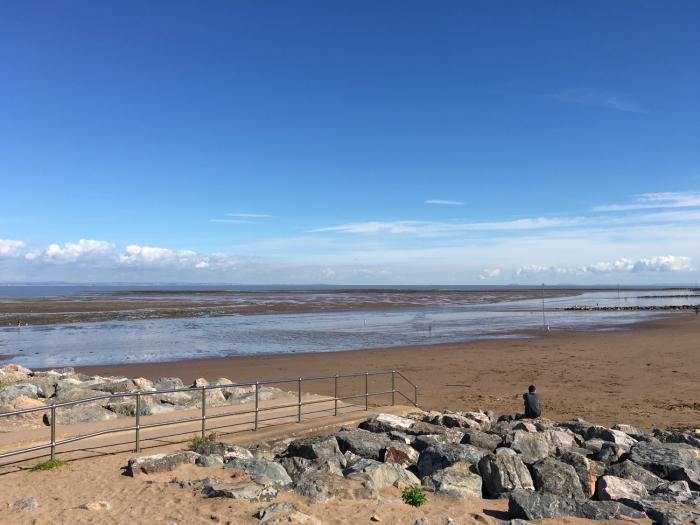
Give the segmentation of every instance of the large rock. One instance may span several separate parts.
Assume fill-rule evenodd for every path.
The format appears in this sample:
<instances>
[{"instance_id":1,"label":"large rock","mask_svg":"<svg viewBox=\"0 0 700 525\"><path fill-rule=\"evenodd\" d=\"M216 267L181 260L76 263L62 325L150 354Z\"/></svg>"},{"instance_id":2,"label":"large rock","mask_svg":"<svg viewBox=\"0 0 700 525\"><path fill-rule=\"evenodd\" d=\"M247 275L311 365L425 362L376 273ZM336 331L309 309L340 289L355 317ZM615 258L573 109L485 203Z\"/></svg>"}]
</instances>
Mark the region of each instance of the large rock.
<instances>
[{"instance_id":1,"label":"large rock","mask_svg":"<svg viewBox=\"0 0 700 525\"><path fill-rule=\"evenodd\" d=\"M557 423L556 426L565 428L577 434L582 437L585 437L588 431L588 429L594 426L593 424L579 418L573 420L565 421Z\"/></svg>"},{"instance_id":2,"label":"large rock","mask_svg":"<svg viewBox=\"0 0 700 525\"><path fill-rule=\"evenodd\" d=\"M0 418L0 428L6 429L13 427L42 426L44 411L37 411L17 415ZM7 404L0 405L0 413L11 412L24 409L43 407L46 404L41 400L23 396L19 396L7 402Z\"/></svg>"},{"instance_id":3,"label":"large rock","mask_svg":"<svg viewBox=\"0 0 700 525\"><path fill-rule=\"evenodd\" d=\"M658 444L641 442L631 448L628 459L663 478L674 481L686 481L692 490L700 490L700 450L688 445L664 443Z\"/></svg>"},{"instance_id":4,"label":"large rock","mask_svg":"<svg viewBox=\"0 0 700 525\"><path fill-rule=\"evenodd\" d=\"M478 465L479 472L482 476L484 492L485 496L492 498L499 498L504 494L517 489L521 489L534 490L534 484L530 473L526 466L523 462L517 455L505 453L499 454L490 454L481 459Z\"/></svg>"},{"instance_id":5,"label":"large rock","mask_svg":"<svg viewBox=\"0 0 700 525\"><path fill-rule=\"evenodd\" d=\"M281 457L277 460L295 482L299 480L311 472L320 472L327 473L341 477L343 476L342 468L336 460L312 460L305 458L294 456ZM362 459L358 455L356 460L351 463L353 464ZM346 459L348 454L352 454L346 452Z\"/></svg>"},{"instance_id":6,"label":"large rock","mask_svg":"<svg viewBox=\"0 0 700 525\"><path fill-rule=\"evenodd\" d=\"M407 468L417 464L419 457L418 451L409 445L399 442L390 442L386 447L383 454L383 461L386 463L398 465L403 468Z\"/></svg>"},{"instance_id":7,"label":"large rock","mask_svg":"<svg viewBox=\"0 0 700 525\"><path fill-rule=\"evenodd\" d=\"M377 460L381 460L383 451L392 441L384 434L379 434L359 429L361 430L339 431L335 435L340 451L344 453L348 450L364 458Z\"/></svg>"},{"instance_id":8,"label":"large rock","mask_svg":"<svg viewBox=\"0 0 700 525\"><path fill-rule=\"evenodd\" d=\"M284 523L302 524L317 525L321 525L321 520L317 518L301 512L294 504L286 502L274 503L266 508L259 510L255 515L261 524L268 525L274 525Z\"/></svg>"},{"instance_id":9,"label":"large rock","mask_svg":"<svg viewBox=\"0 0 700 525\"><path fill-rule=\"evenodd\" d=\"M608 465L618 462L630 451L629 447L611 442L604 441L600 450L596 453L592 455L595 460Z\"/></svg>"},{"instance_id":10,"label":"large rock","mask_svg":"<svg viewBox=\"0 0 700 525\"><path fill-rule=\"evenodd\" d=\"M162 377L153 382L153 387L157 390L168 390L185 388L183 381L178 377Z\"/></svg>"},{"instance_id":11,"label":"large rock","mask_svg":"<svg viewBox=\"0 0 700 525\"><path fill-rule=\"evenodd\" d=\"M576 452L568 451L557 457L560 461L573 467L579 479L585 497L591 497L595 494L597 477L601 475L604 468L602 464L597 464L585 456Z\"/></svg>"},{"instance_id":12,"label":"large rock","mask_svg":"<svg viewBox=\"0 0 700 525\"><path fill-rule=\"evenodd\" d=\"M225 498L249 500L250 501L270 501L277 496L278 490L274 485L263 485L253 482L233 484L210 478L204 481L202 492L202 496L209 498L220 497Z\"/></svg>"},{"instance_id":13,"label":"large rock","mask_svg":"<svg viewBox=\"0 0 700 525\"><path fill-rule=\"evenodd\" d=\"M664 482L662 479L646 469L629 460L609 466L605 469L605 475L626 479L633 480L643 484L647 491L653 491Z\"/></svg>"},{"instance_id":14,"label":"large rock","mask_svg":"<svg viewBox=\"0 0 700 525\"><path fill-rule=\"evenodd\" d=\"M554 454L559 450L563 450L576 448L578 445L573 432L565 429L553 429L542 432L542 435L549 446L549 453Z\"/></svg>"},{"instance_id":15,"label":"large rock","mask_svg":"<svg viewBox=\"0 0 700 525\"><path fill-rule=\"evenodd\" d=\"M256 482L263 485L273 485L277 487L284 487L292 484L292 480L282 465L273 461L259 458L234 458L224 464L226 468L237 468L244 471Z\"/></svg>"},{"instance_id":16,"label":"large rock","mask_svg":"<svg viewBox=\"0 0 700 525\"><path fill-rule=\"evenodd\" d=\"M572 466L552 458L545 458L545 459L532 465L531 471L535 489L540 492L573 498L582 498L584 495L578 476L575 470Z\"/></svg>"},{"instance_id":17,"label":"large rock","mask_svg":"<svg viewBox=\"0 0 700 525\"><path fill-rule=\"evenodd\" d=\"M117 393L124 393L135 392L137 389L134 383L129 379L125 378L121 378L114 381L108 381L108 382L91 385L92 389L108 393L116 394Z\"/></svg>"},{"instance_id":18,"label":"large rock","mask_svg":"<svg viewBox=\"0 0 700 525\"><path fill-rule=\"evenodd\" d=\"M466 429L464 435L460 443L467 444L493 452L502 442L502 438L496 434L486 433L477 429Z\"/></svg>"},{"instance_id":19,"label":"large rock","mask_svg":"<svg viewBox=\"0 0 700 525\"><path fill-rule=\"evenodd\" d=\"M510 444L511 448L520 454L522 460L527 464L533 464L549 456L549 444L543 435L540 432L535 434L523 431L515 431Z\"/></svg>"},{"instance_id":20,"label":"large rock","mask_svg":"<svg viewBox=\"0 0 700 525\"><path fill-rule=\"evenodd\" d=\"M383 488L394 485L406 486L421 484L416 476L410 472L397 465L382 463L369 459L362 459L346 470L345 474L348 479L368 480L373 488L380 490Z\"/></svg>"},{"instance_id":21,"label":"large rock","mask_svg":"<svg viewBox=\"0 0 700 525\"><path fill-rule=\"evenodd\" d=\"M595 438L610 442L630 448L638 441L621 431L607 428L602 426L594 425L588 429L586 436L586 440Z\"/></svg>"},{"instance_id":22,"label":"large rock","mask_svg":"<svg viewBox=\"0 0 700 525\"><path fill-rule=\"evenodd\" d=\"M22 396L35 399L38 399L39 395L37 386L29 383L18 383L0 389L0 405L10 404L15 398Z\"/></svg>"},{"instance_id":23,"label":"large rock","mask_svg":"<svg viewBox=\"0 0 700 525\"><path fill-rule=\"evenodd\" d=\"M56 422L58 425L105 421L112 420L117 418L117 414L98 405L89 404L82 404L66 407L56 407ZM48 410L43 416L44 425L51 426L51 414Z\"/></svg>"},{"instance_id":24,"label":"large rock","mask_svg":"<svg viewBox=\"0 0 700 525\"><path fill-rule=\"evenodd\" d=\"M327 437L305 438L292 441L287 447L284 456L291 457L300 457L312 460L320 460L335 461L342 467L346 466L345 458L339 448L337 440L334 436L325 436Z\"/></svg>"},{"instance_id":25,"label":"large rock","mask_svg":"<svg viewBox=\"0 0 700 525\"><path fill-rule=\"evenodd\" d=\"M508 511L510 518L516 518L528 520L533 520L566 517L567 516L585 518L597 520L607 520L629 518L636 519L645 517L644 513L617 502L605 501L577 500L544 493L519 490L510 493Z\"/></svg>"},{"instance_id":26,"label":"large rock","mask_svg":"<svg viewBox=\"0 0 700 525\"><path fill-rule=\"evenodd\" d=\"M359 426L359 428L372 432L379 433L388 432L393 430L397 431L406 432L414 425L415 421L411 419L390 414L382 413L363 422Z\"/></svg>"},{"instance_id":27,"label":"large rock","mask_svg":"<svg viewBox=\"0 0 700 525\"><path fill-rule=\"evenodd\" d=\"M171 471L184 464L194 464L199 456L199 454L189 451L181 451L168 454L164 453L130 459L126 469L126 474L132 476L136 476L140 474L150 474Z\"/></svg>"},{"instance_id":28,"label":"large rock","mask_svg":"<svg viewBox=\"0 0 700 525\"><path fill-rule=\"evenodd\" d=\"M469 463L462 462L460 461L448 467L423 478L423 485L432 489L436 494L455 497L473 497L480 498L482 495L482 479Z\"/></svg>"},{"instance_id":29,"label":"large rock","mask_svg":"<svg viewBox=\"0 0 700 525\"><path fill-rule=\"evenodd\" d=\"M297 493L308 498L312 504L318 503L322 503L330 499L352 500L359 499L376 499L378 496L377 490L364 480L348 480L327 472L313 471L308 473L294 483L294 489Z\"/></svg>"},{"instance_id":30,"label":"large rock","mask_svg":"<svg viewBox=\"0 0 700 525\"><path fill-rule=\"evenodd\" d=\"M642 483L629 479L625 479L608 475L604 475L597 480L597 498L602 501L609 500L618 500L629 499L634 500L648 498L648 491Z\"/></svg>"},{"instance_id":31,"label":"large rock","mask_svg":"<svg viewBox=\"0 0 700 525\"><path fill-rule=\"evenodd\" d=\"M481 458L485 456L488 452L470 445L456 444L431 445L421 452L418 460L417 467L421 477L431 474L436 471L450 466L459 461L463 461L474 465L478 464Z\"/></svg>"},{"instance_id":32,"label":"large rock","mask_svg":"<svg viewBox=\"0 0 700 525\"><path fill-rule=\"evenodd\" d=\"M625 503L634 508L646 513L647 517L651 519L654 525L694 525L700 522L700 497L698 502L689 505L685 504L669 504L663 501L653 500L626 500Z\"/></svg>"},{"instance_id":33,"label":"large rock","mask_svg":"<svg viewBox=\"0 0 700 525\"><path fill-rule=\"evenodd\" d=\"M630 425L624 424L617 424L612 427L612 430L620 431L626 434L636 440L642 439L646 435L644 431L636 427Z\"/></svg>"}]
</instances>

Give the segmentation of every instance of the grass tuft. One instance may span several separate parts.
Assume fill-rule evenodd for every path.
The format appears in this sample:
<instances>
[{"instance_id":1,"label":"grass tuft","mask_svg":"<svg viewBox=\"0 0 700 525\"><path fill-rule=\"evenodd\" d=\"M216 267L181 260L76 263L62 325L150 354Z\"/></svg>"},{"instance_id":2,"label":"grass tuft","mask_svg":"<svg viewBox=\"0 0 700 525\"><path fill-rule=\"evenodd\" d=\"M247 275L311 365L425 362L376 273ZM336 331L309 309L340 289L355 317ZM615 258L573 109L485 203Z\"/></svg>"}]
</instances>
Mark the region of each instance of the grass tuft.
<instances>
[{"instance_id":1,"label":"grass tuft","mask_svg":"<svg viewBox=\"0 0 700 525\"><path fill-rule=\"evenodd\" d=\"M39 471L43 471L52 470L67 464L66 462L58 459L54 459L52 460L48 460L37 464L33 466L30 470L34 472Z\"/></svg>"},{"instance_id":2,"label":"grass tuft","mask_svg":"<svg viewBox=\"0 0 700 525\"><path fill-rule=\"evenodd\" d=\"M200 446L207 443L211 443L215 442L218 438L218 434L215 432L211 432L203 437L199 435L193 436L189 443L188 448L190 450L196 451Z\"/></svg>"},{"instance_id":3,"label":"grass tuft","mask_svg":"<svg viewBox=\"0 0 700 525\"><path fill-rule=\"evenodd\" d=\"M422 505L427 502L427 497L424 491L421 487L417 486L410 487L406 487L402 493L402 498L405 503L412 506L417 507Z\"/></svg>"}]
</instances>

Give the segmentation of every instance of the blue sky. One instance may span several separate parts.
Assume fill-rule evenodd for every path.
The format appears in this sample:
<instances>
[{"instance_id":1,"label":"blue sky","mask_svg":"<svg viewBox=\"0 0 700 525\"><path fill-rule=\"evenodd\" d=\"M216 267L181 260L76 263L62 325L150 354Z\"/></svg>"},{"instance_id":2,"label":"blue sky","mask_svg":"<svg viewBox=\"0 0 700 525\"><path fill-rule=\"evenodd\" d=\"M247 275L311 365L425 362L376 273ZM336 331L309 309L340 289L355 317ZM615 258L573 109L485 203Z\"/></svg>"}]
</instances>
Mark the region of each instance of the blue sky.
<instances>
[{"instance_id":1,"label":"blue sky","mask_svg":"<svg viewBox=\"0 0 700 525\"><path fill-rule=\"evenodd\" d=\"M441 2L103 2L4 2L0 9L0 281L191 281L196 282L396 284L692 282L700 278L700 11L698 2Z\"/></svg>"}]
</instances>

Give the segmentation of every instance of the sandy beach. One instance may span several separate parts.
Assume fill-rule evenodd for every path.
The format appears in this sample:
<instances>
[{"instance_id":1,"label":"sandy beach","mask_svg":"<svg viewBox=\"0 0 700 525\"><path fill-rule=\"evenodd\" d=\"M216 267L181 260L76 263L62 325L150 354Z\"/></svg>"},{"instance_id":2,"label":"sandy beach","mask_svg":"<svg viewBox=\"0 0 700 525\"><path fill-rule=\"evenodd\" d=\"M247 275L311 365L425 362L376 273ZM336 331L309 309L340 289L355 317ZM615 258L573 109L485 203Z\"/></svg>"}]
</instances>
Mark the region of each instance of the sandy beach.
<instances>
[{"instance_id":1,"label":"sandy beach","mask_svg":"<svg viewBox=\"0 0 700 525\"><path fill-rule=\"evenodd\" d=\"M85 367L84 373L148 377L178 376L184 379L225 377L238 381L332 374L339 372L396 369L404 373L419 386L419 405L424 409L457 410L490 409L498 413L514 413L521 409L521 394L530 383L536 384L542 396L546 416L556 419L579 416L604 424L623 422L644 427L696 427L700 425L700 317L692 314L638 324L628 330L619 332L551 332L547 336L530 339L498 340L341 352L220 358L161 363ZM321 394L332 394L330 383L308 383L308 390Z\"/></svg>"}]
</instances>

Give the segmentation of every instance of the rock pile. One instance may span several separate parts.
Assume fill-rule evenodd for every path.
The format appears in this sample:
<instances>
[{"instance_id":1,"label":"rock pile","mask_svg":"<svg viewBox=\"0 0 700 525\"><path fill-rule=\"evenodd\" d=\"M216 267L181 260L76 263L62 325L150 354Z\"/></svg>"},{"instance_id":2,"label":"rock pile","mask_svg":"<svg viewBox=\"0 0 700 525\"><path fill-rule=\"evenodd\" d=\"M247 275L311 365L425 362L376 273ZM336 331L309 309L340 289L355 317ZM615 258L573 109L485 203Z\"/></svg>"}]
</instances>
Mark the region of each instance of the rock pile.
<instances>
[{"instance_id":1,"label":"rock pile","mask_svg":"<svg viewBox=\"0 0 700 525\"><path fill-rule=\"evenodd\" d=\"M211 382L201 378L188 386L178 377L164 377L154 381L143 378L89 376L78 372L71 368L64 368L45 371L33 371L18 365L11 364L0 367L0 413L49 405L53 402L58 403L113 394L134 393L138 391L145 393L169 389L184 389L180 392L145 395L141 396L140 415L151 415L201 407L202 400L201 387L208 385L229 385L235 382L224 377ZM61 425L85 422L103 421L124 417L134 417L136 413L136 396L112 396L69 407L60 407L56 414L56 422ZM255 386L231 386L206 391L206 403L208 407L254 403ZM7 430L12 428L50 425L50 414L46 410L31 413L0 418L0 428ZM289 395L280 389L262 386L259 389L259 400L266 400Z\"/></svg>"},{"instance_id":2,"label":"rock pile","mask_svg":"<svg viewBox=\"0 0 700 525\"><path fill-rule=\"evenodd\" d=\"M366 420L356 428L345 428L333 435L284 441L250 450L223 443L206 443L194 451L132 459L126 471L131 475L168 470L184 462L202 465L220 465L221 475L179 482L181 486L197 490L205 497L224 497L270 503L281 490L293 490L317 503L330 499L378 499L383 488L419 485L439 496L453 497L509 498L509 517L515 521L571 516L599 520L649 518L655 523L670 525L700 522L700 439L692 432L643 431L624 424L606 428L579 419L557 423L543 418L517 421L483 412L418 412L407 417L384 414ZM278 513L293 514L299 522L317 523L314 517L302 515L288 504L276 503L257 512L263 522Z\"/></svg>"}]
</instances>

